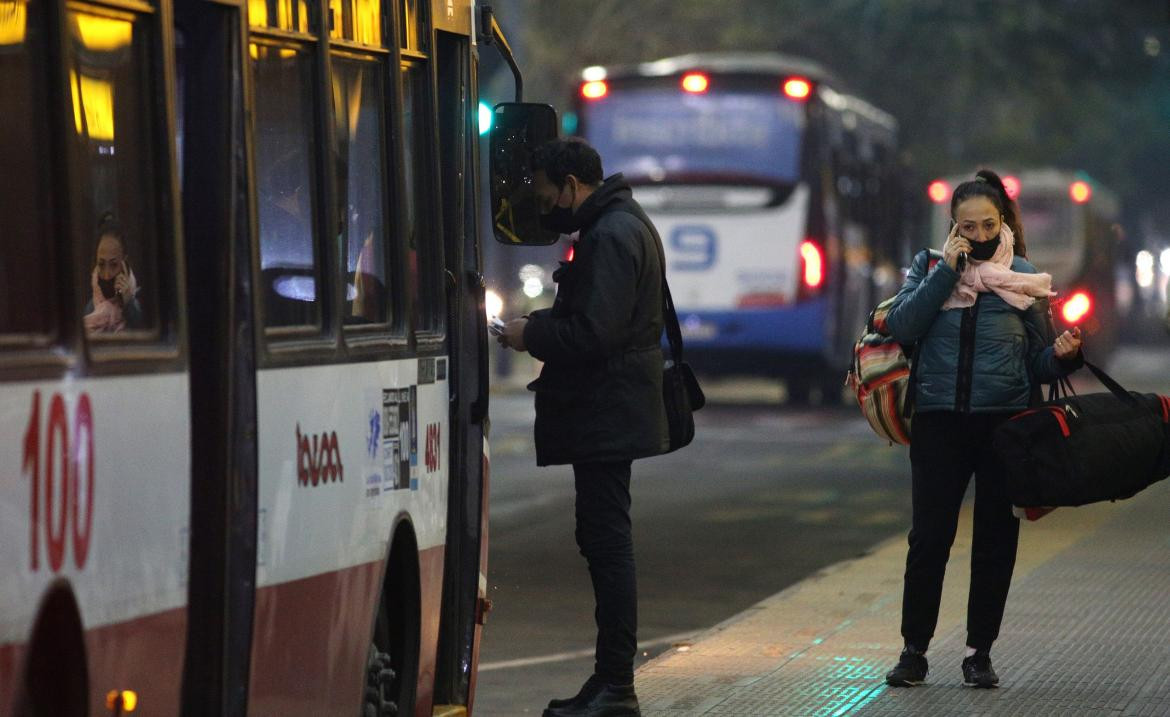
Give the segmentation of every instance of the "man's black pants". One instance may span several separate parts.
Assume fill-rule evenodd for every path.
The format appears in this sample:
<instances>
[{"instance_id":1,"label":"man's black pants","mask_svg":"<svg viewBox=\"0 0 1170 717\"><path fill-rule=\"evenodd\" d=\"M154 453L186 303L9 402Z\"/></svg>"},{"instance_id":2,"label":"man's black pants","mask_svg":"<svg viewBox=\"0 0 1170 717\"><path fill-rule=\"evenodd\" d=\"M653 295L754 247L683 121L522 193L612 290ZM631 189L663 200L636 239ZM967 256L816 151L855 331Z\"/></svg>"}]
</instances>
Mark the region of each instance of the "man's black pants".
<instances>
[{"instance_id":1,"label":"man's black pants","mask_svg":"<svg viewBox=\"0 0 1170 717\"><path fill-rule=\"evenodd\" d=\"M595 618L598 630L596 644L595 671L607 684L628 685L633 683L633 662L636 651L637 597L630 511L631 499L630 494L631 460L601 463L579 463L573 465L576 493L576 540L581 553L587 560L595 597Z\"/></svg>"},{"instance_id":2,"label":"man's black pants","mask_svg":"<svg viewBox=\"0 0 1170 717\"><path fill-rule=\"evenodd\" d=\"M967 618L967 646L988 651L999 633L1014 566L1020 522L1013 515L1007 492L1005 468L991 447L993 431L1012 413L968 414L953 412L929 412L915 415L912 423L910 456L912 465L912 520L905 574L901 633L906 643L925 652L937 624L945 570L956 531L960 508L972 472L976 480L970 587Z\"/></svg>"}]
</instances>

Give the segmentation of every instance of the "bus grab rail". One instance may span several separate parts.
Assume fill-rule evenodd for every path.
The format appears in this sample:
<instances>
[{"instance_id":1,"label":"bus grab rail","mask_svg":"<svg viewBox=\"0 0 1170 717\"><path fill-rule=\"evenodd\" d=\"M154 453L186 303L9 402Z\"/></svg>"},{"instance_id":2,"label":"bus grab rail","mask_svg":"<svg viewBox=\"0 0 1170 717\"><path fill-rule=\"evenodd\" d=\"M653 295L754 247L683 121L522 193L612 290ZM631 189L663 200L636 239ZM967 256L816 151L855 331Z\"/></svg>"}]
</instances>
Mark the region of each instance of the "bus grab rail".
<instances>
[{"instance_id":1,"label":"bus grab rail","mask_svg":"<svg viewBox=\"0 0 1170 717\"><path fill-rule=\"evenodd\" d=\"M490 5L484 5L481 10L481 21L482 27L481 32L485 45L495 45L497 49L509 66L514 77L516 89L515 94L515 103L523 102L523 78L508 42L496 18Z\"/></svg>"}]
</instances>

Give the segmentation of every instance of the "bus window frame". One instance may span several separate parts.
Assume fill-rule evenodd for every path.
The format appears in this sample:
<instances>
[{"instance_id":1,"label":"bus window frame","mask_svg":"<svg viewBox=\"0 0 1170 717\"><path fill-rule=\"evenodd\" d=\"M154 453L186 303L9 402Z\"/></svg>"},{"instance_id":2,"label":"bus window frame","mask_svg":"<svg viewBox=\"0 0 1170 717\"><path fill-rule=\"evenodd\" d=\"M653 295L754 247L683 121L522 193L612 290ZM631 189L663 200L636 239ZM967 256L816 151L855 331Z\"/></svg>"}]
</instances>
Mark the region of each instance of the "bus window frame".
<instances>
[{"instance_id":1,"label":"bus window frame","mask_svg":"<svg viewBox=\"0 0 1170 717\"><path fill-rule=\"evenodd\" d=\"M381 48L345 39L334 39L321 29L326 9L322 2L310 3L309 33L246 25L246 47L259 39L267 44L292 43L302 47L309 41L317 54L312 89L314 119L313 136L321 148L310 168L318 189L319 207L312 213L315 226L329 226L338 202L334 171L330 165L336 149L332 128L332 58L335 53L384 56L385 113L383 123L387 242L385 252L389 322L365 325L347 325L344 321L346 288L340 278L346 259L344 248L319 230L314 248L321 254L317 274L324 277L320 294L329 298L322 302L320 326L271 327L266 325L263 292L255 292L254 309L257 320L257 369L377 361L442 355L447 346L449 297L443 222L440 210L438 152L434 150L438 135L436 68L431 52L401 46L402 0L383 0L383 42ZM406 129L403 113L406 91L403 68L408 64L421 67L426 90L425 167L425 212L431 228L439 304L430 307L437 329L420 331L414 324L413 294L409 282L403 211L406 199L405 170L400 160L405 149ZM252 207L249 225L255 286L260 286L260 251L258 214L255 203L255 124L251 121L246 128L249 160L253 168L249 191ZM421 2L419 42L425 49L433 44L433 30L428 3ZM250 68L246 73L246 99L249 109L255 106L254 75Z\"/></svg>"},{"instance_id":2,"label":"bus window frame","mask_svg":"<svg viewBox=\"0 0 1170 717\"><path fill-rule=\"evenodd\" d=\"M50 271L55 282L56 322L48 334L8 334L0 342L0 380L49 379L68 374L81 377L183 372L187 368L185 267L181 229L175 134L176 70L173 57L174 35L170 2L148 3L135 0L66 0L51 11L44 24L47 63L37 79L47 84L44 94L50 118L47 150L50 157L44 205L58 217L50 255L58 260ZM146 231L155 243L154 271L157 296L157 323L152 329L96 339L87 335L81 316L82 287L89 284L94 252L91 222L81 220L88 210L88 163L73 135L73 102L70 90L69 71L73 55L68 20L71 11L131 20L147 32L144 65L138 68L147 85L139 101L152 149L149 167L153 181L153 226Z\"/></svg>"}]
</instances>

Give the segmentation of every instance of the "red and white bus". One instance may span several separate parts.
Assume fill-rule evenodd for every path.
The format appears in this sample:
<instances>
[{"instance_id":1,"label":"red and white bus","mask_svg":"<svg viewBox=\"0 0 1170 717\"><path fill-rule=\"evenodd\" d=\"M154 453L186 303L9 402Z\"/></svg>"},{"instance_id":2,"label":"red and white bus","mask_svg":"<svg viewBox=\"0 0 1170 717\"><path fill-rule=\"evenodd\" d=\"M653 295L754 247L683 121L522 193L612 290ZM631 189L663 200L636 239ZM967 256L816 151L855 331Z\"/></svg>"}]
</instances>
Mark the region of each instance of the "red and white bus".
<instances>
[{"instance_id":1,"label":"red and white bus","mask_svg":"<svg viewBox=\"0 0 1170 717\"><path fill-rule=\"evenodd\" d=\"M486 446L487 380L475 118L479 49L493 39L512 62L495 22L468 0L0 0L0 237L0 423L0 715L459 715L471 710L485 595L488 466Z\"/></svg>"}]
</instances>

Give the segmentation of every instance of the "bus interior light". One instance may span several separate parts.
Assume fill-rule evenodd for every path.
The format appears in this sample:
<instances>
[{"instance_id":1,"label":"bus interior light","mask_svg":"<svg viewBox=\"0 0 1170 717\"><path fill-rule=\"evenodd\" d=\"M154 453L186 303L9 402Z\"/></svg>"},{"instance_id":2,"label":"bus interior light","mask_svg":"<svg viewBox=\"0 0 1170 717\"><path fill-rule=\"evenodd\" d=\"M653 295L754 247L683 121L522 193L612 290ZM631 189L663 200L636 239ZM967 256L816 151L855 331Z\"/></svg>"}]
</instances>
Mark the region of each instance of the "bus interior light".
<instances>
[{"instance_id":1,"label":"bus interior light","mask_svg":"<svg viewBox=\"0 0 1170 717\"><path fill-rule=\"evenodd\" d=\"M804 240L799 248L803 266L802 275L804 286L809 289L818 289L823 282L824 276L823 254L821 249L813 240Z\"/></svg>"},{"instance_id":2,"label":"bus interior light","mask_svg":"<svg viewBox=\"0 0 1170 717\"><path fill-rule=\"evenodd\" d=\"M1092 308L1092 302L1089 294L1084 291L1077 291L1068 299L1063 304L1061 308L1061 313L1066 322L1070 324L1076 324L1083 320L1090 312Z\"/></svg>"},{"instance_id":3,"label":"bus interior light","mask_svg":"<svg viewBox=\"0 0 1170 717\"><path fill-rule=\"evenodd\" d=\"M807 79L798 76L794 76L786 79L783 84L783 93L792 100L805 101L810 97L812 89L812 85Z\"/></svg>"},{"instance_id":4,"label":"bus interior light","mask_svg":"<svg viewBox=\"0 0 1170 717\"><path fill-rule=\"evenodd\" d=\"M606 81L602 80L596 80L583 83L581 90L582 97L589 100L597 100L606 96L608 92L608 85Z\"/></svg>"},{"instance_id":5,"label":"bus interior light","mask_svg":"<svg viewBox=\"0 0 1170 717\"><path fill-rule=\"evenodd\" d=\"M709 80L707 76L701 73L689 73L684 75L681 81L682 89L687 92L697 94L706 92L709 86Z\"/></svg>"},{"instance_id":6,"label":"bus interior light","mask_svg":"<svg viewBox=\"0 0 1170 717\"><path fill-rule=\"evenodd\" d=\"M1069 194L1072 201L1078 204L1084 204L1090 200L1092 192L1090 185L1084 181L1079 180L1072 183L1069 188Z\"/></svg>"},{"instance_id":7,"label":"bus interior light","mask_svg":"<svg viewBox=\"0 0 1170 717\"><path fill-rule=\"evenodd\" d=\"M939 204L946 202L950 196L951 190L949 184L942 180L935 180L928 185L927 193L932 202Z\"/></svg>"},{"instance_id":8,"label":"bus interior light","mask_svg":"<svg viewBox=\"0 0 1170 717\"><path fill-rule=\"evenodd\" d=\"M1007 175L1002 178L1005 191L1009 198L1013 200L1017 200L1021 190L1021 185L1020 180L1016 177L1011 175Z\"/></svg>"}]
</instances>

